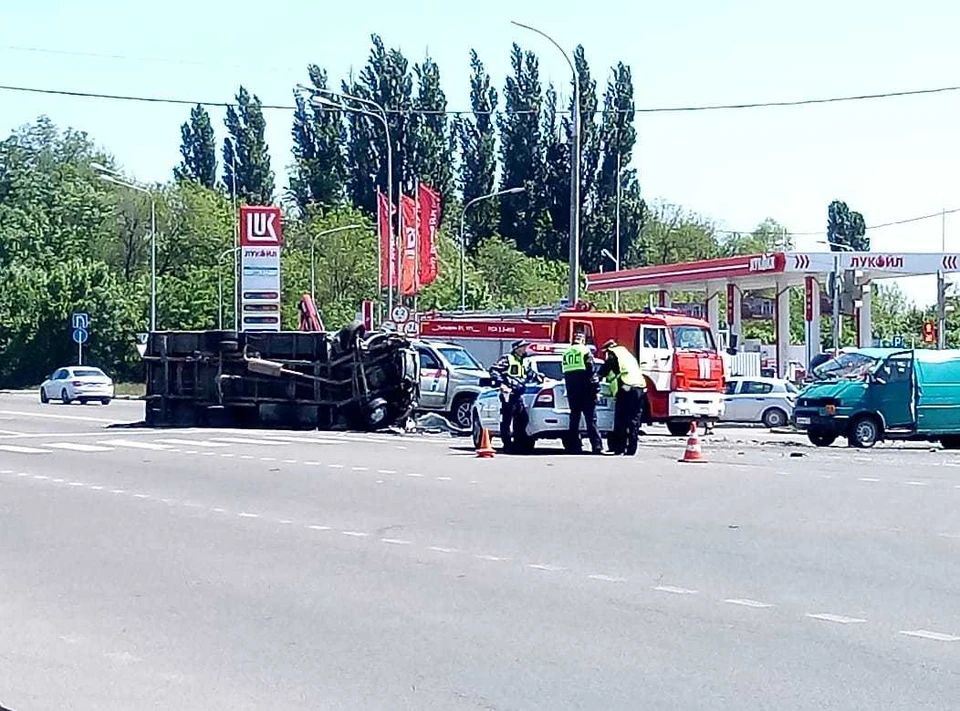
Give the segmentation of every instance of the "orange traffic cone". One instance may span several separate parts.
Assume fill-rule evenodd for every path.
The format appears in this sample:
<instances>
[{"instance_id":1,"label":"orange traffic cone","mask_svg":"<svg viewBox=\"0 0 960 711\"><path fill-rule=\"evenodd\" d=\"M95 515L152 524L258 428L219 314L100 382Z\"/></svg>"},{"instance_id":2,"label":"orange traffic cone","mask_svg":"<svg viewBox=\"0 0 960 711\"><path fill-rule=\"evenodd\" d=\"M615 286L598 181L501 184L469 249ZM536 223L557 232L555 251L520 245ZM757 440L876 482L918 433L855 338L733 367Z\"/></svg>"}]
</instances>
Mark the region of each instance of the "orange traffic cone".
<instances>
[{"instance_id":1,"label":"orange traffic cone","mask_svg":"<svg viewBox=\"0 0 960 711\"><path fill-rule=\"evenodd\" d=\"M493 458L495 455L495 451L491 445L490 434L488 428L482 428L481 440L479 446L476 450L476 458Z\"/></svg>"},{"instance_id":2,"label":"orange traffic cone","mask_svg":"<svg viewBox=\"0 0 960 711\"><path fill-rule=\"evenodd\" d=\"M678 461L682 463L705 463L706 461L703 456L699 438L697 434L697 423L692 421L686 448L683 457Z\"/></svg>"}]
</instances>

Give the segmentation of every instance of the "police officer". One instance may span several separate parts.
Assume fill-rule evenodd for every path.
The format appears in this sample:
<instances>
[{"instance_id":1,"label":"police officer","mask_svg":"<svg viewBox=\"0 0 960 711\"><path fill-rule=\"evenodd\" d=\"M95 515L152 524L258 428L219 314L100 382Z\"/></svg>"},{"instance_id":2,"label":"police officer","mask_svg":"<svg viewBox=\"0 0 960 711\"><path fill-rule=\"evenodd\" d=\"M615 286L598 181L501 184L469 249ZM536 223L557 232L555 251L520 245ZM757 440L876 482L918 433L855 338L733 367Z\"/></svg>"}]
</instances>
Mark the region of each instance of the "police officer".
<instances>
[{"instance_id":1,"label":"police officer","mask_svg":"<svg viewBox=\"0 0 960 711\"><path fill-rule=\"evenodd\" d=\"M568 445L570 453L582 453L582 445L580 430L581 415L586 423L587 434L593 454L602 454L602 442L597 426L596 404L599 387L593 355L585 343L585 335L581 332L576 332L570 347L564 353L562 359L562 368L570 410L568 437Z\"/></svg>"},{"instance_id":2,"label":"police officer","mask_svg":"<svg viewBox=\"0 0 960 711\"><path fill-rule=\"evenodd\" d=\"M604 343L605 360L598 373L598 377L605 378L615 399L614 430L610 437L612 452L616 454L636 455L640 423L645 397L645 380L638 362L632 353L626 348L618 344L613 338Z\"/></svg>"},{"instance_id":3,"label":"police officer","mask_svg":"<svg viewBox=\"0 0 960 711\"><path fill-rule=\"evenodd\" d=\"M501 393L501 412L500 437L506 451L513 447L512 425L514 418L522 406L523 384L537 379L529 363L527 350L530 342L523 340L519 340L511 343L511 351L502 357L491 369L492 373L508 376L505 385L510 389L508 394Z\"/></svg>"}]
</instances>

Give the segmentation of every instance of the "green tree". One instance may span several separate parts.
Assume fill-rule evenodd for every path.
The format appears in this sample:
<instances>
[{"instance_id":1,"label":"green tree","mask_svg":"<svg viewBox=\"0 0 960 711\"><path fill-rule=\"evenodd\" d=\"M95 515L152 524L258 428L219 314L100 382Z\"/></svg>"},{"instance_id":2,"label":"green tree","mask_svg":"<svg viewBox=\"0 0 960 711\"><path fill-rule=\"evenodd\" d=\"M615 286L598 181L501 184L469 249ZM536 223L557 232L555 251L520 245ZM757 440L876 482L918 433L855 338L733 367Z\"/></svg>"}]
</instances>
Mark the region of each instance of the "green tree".
<instances>
[{"instance_id":1,"label":"green tree","mask_svg":"<svg viewBox=\"0 0 960 711\"><path fill-rule=\"evenodd\" d=\"M329 106L318 107L305 100L301 91L294 94L296 105L292 129L294 163L291 170L290 183L290 193L302 213L312 204L330 208L343 203L346 175L346 162L344 152L346 136L342 112ZM310 64L308 70L311 85L317 89L327 89L327 74L316 65Z\"/></svg>"},{"instance_id":2,"label":"green tree","mask_svg":"<svg viewBox=\"0 0 960 711\"><path fill-rule=\"evenodd\" d=\"M654 206L648 213L645 219L640 239L633 247L633 252L630 256L631 263L646 264L671 264L719 256L719 247L712 222L677 205L661 203Z\"/></svg>"},{"instance_id":3,"label":"green tree","mask_svg":"<svg viewBox=\"0 0 960 711\"><path fill-rule=\"evenodd\" d=\"M787 229L772 218L765 218L750 234L733 233L728 235L723 241L721 247L721 253L725 256L758 254L782 251L787 251L793 249L793 240Z\"/></svg>"},{"instance_id":4,"label":"green tree","mask_svg":"<svg viewBox=\"0 0 960 711\"><path fill-rule=\"evenodd\" d=\"M224 184L229 192L235 184L237 197L250 204L268 205L272 203L275 189L273 172L270 166L269 150L265 140L265 122L260 99L255 95L251 96L242 85L236 96L237 106L229 106L226 112L225 123L229 136L224 143Z\"/></svg>"},{"instance_id":5,"label":"green tree","mask_svg":"<svg viewBox=\"0 0 960 711\"><path fill-rule=\"evenodd\" d=\"M864 219L861 213L851 210L845 202L834 200L828 207L827 239L832 251L870 251L870 239L865 236L866 229Z\"/></svg>"},{"instance_id":6,"label":"green tree","mask_svg":"<svg viewBox=\"0 0 960 711\"><path fill-rule=\"evenodd\" d=\"M448 125L446 97L440 85L439 66L428 56L422 63L415 65L414 70L418 84L418 93L414 103L417 113L413 114L411 150L415 174L419 180L426 183L440 192L442 204L441 216L446 214L446 207L453 194L453 141Z\"/></svg>"},{"instance_id":7,"label":"green tree","mask_svg":"<svg viewBox=\"0 0 960 711\"><path fill-rule=\"evenodd\" d=\"M540 256L551 260L569 261L570 191L570 140L562 138L557 103L558 99L554 88L551 84L546 91L541 124L542 147L543 155L539 167L539 174L534 174L530 189L529 200L540 216L532 245L527 252L532 256Z\"/></svg>"},{"instance_id":8,"label":"green tree","mask_svg":"<svg viewBox=\"0 0 960 711\"><path fill-rule=\"evenodd\" d=\"M460 182L464 205L475 198L491 194L494 190L497 165L496 142L496 129L493 116L498 106L498 94L475 50L471 50L471 79L470 99L473 119L463 116L456 118L455 129L459 142L461 159ZM465 238L468 249L472 254L479 242L492 236L498 227L500 210L498 198L478 202L471 207L465 217Z\"/></svg>"},{"instance_id":9,"label":"green tree","mask_svg":"<svg viewBox=\"0 0 960 711\"><path fill-rule=\"evenodd\" d=\"M199 104L191 110L189 120L181 125L181 162L174 170L175 177L179 180L192 180L212 190L217 184L216 138L209 114L203 106Z\"/></svg>"}]
</instances>

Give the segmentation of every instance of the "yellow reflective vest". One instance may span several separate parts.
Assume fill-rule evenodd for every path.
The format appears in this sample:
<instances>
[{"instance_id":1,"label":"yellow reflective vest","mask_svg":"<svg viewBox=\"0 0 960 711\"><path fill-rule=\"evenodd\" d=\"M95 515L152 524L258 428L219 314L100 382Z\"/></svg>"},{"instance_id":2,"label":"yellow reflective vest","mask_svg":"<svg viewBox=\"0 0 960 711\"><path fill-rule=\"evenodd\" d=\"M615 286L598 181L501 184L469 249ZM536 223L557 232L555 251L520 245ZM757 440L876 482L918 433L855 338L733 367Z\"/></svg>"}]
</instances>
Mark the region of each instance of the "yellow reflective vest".
<instances>
[{"instance_id":1,"label":"yellow reflective vest","mask_svg":"<svg viewBox=\"0 0 960 711\"><path fill-rule=\"evenodd\" d=\"M507 372L510 376L521 379L525 377L526 371L526 366L525 361L517 357L512 353L507 354L508 362L508 367Z\"/></svg>"},{"instance_id":2,"label":"yellow reflective vest","mask_svg":"<svg viewBox=\"0 0 960 711\"><path fill-rule=\"evenodd\" d=\"M610 372L605 376L612 396L616 396L621 384L630 388L645 388L644 376L637 360L624 346L617 345L610 350L616 359L619 372Z\"/></svg>"},{"instance_id":3,"label":"yellow reflective vest","mask_svg":"<svg viewBox=\"0 0 960 711\"><path fill-rule=\"evenodd\" d=\"M562 357L562 371L564 374L572 372L585 371L587 367L586 362L586 357L589 352L588 346L578 344L572 344L564 353Z\"/></svg>"}]
</instances>

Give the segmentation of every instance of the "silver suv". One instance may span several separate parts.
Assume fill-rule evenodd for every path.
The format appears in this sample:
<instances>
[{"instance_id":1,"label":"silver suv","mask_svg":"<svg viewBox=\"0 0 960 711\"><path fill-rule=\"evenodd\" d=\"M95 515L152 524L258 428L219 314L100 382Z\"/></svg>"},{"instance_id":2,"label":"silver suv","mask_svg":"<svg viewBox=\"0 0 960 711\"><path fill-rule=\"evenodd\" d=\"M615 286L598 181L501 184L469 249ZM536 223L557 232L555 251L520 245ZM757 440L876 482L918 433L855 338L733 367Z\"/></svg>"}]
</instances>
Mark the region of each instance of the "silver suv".
<instances>
[{"instance_id":1,"label":"silver suv","mask_svg":"<svg viewBox=\"0 0 960 711\"><path fill-rule=\"evenodd\" d=\"M464 429L470 429L473 403L481 389L481 380L489 377L489 373L469 352L459 345L436 341L413 341L419 356L420 374L420 395L417 411L443 413L457 426Z\"/></svg>"}]
</instances>

